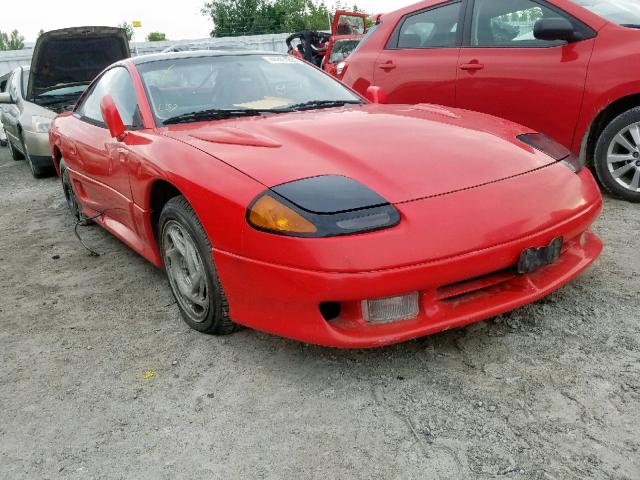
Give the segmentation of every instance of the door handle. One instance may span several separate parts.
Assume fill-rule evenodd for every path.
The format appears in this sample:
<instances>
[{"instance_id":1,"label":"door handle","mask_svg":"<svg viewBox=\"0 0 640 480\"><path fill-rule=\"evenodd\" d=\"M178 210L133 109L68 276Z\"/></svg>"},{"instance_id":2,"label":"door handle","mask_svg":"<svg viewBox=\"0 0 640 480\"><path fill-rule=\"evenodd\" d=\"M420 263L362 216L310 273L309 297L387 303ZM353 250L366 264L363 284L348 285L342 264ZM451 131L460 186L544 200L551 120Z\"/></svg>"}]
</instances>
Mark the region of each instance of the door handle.
<instances>
[{"instance_id":1,"label":"door handle","mask_svg":"<svg viewBox=\"0 0 640 480\"><path fill-rule=\"evenodd\" d=\"M391 61L391 60L379 65L379 68L386 71L390 71L396 68L396 66L393 61Z\"/></svg>"},{"instance_id":2,"label":"door handle","mask_svg":"<svg viewBox=\"0 0 640 480\"><path fill-rule=\"evenodd\" d=\"M477 62L472 62L460 65L459 69L463 70L468 71L476 71L484 69L484 64L482 64L476 61Z\"/></svg>"}]
</instances>

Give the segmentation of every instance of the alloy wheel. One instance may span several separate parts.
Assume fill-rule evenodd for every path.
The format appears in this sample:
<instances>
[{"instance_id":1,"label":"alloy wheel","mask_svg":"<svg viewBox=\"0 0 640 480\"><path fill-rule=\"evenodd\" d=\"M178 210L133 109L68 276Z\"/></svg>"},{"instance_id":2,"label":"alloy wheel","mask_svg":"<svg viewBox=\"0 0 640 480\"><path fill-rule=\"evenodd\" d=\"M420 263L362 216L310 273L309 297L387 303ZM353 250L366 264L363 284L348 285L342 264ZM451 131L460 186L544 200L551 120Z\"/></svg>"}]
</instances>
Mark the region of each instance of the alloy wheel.
<instances>
[{"instance_id":1,"label":"alloy wheel","mask_svg":"<svg viewBox=\"0 0 640 480\"><path fill-rule=\"evenodd\" d=\"M209 290L207 285L206 272L203 261L192 237L182 225L174 220L170 220L163 227L163 253L165 265L171 286L177 300L189 318L197 324L206 321L210 307Z\"/></svg>"},{"instance_id":2,"label":"alloy wheel","mask_svg":"<svg viewBox=\"0 0 640 480\"><path fill-rule=\"evenodd\" d=\"M634 193L640 193L640 123L635 123L625 127L616 135L615 135L608 148L607 155L607 164L609 172L614 180L622 187Z\"/></svg>"}]
</instances>

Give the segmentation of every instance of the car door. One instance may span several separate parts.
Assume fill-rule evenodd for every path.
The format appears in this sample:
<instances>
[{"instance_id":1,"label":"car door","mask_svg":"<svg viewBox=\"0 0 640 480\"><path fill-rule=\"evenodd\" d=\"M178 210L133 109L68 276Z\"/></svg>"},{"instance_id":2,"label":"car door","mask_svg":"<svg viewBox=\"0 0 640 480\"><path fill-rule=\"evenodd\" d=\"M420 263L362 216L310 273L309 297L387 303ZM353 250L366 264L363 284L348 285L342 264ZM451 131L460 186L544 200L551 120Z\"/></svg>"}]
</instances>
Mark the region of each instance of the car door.
<instances>
[{"instance_id":1,"label":"car door","mask_svg":"<svg viewBox=\"0 0 640 480\"><path fill-rule=\"evenodd\" d=\"M453 1L429 7L407 15L400 20L386 46L375 62L373 84L383 87L387 94L389 103L434 103L453 106L455 102L456 80L456 72L460 45L462 38L460 26L463 18L463 2Z\"/></svg>"},{"instance_id":2,"label":"car door","mask_svg":"<svg viewBox=\"0 0 640 480\"><path fill-rule=\"evenodd\" d=\"M322 69L326 71L333 76L337 76L337 64L344 60L349 54L353 52L364 35L367 31L367 26L366 21L367 15L363 13L338 10L333 18L331 36L328 43L327 48L322 64Z\"/></svg>"},{"instance_id":3,"label":"car door","mask_svg":"<svg viewBox=\"0 0 640 480\"><path fill-rule=\"evenodd\" d=\"M102 117L100 102L105 95L111 95L128 130L136 130L141 124L139 110L133 82L129 73L125 67L117 66L105 72L81 101L74 114L79 121L74 122L67 139L62 139L73 158L65 159L69 164L70 168L79 174L74 179L74 186L80 187L76 193L84 205L99 213L103 213L102 220L108 223L116 230L124 228L135 232L132 208L133 204L129 178L129 162L131 155L131 149L127 141L120 142L111 137ZM128 236L128 232L121 231L123 236Z\"/></svg>"},{"instance_id":4,"label":"car door","mask_svg":"<svg viewBox=\"0 0 640 480\"><path fill-rule=\"evenodd\" d=\"M580 110L589 61L593 50L595 33L576 19L549 3L541 0L474 0L469 6L464 37L464 45L460 52L457 87L457 106L487 113L508 119L545 133L566 146L571 146ZM541 18L567 18L581 34L585 40L573 42L537 40L533 33L535 23Z\"/></svg>"},{"instance_id":5,"label":"car door","mask_svg":"<svg viewBox=\"0 0 640 480\"><path fill-rule=\"evenodd\" d=\"M21 102L20 93L21 69L19 68L12 73L7 85L7 90L10 95L12 103L3 106L2 115L2 120L8 140L22 152L22 141L20 136L18 127L20 114L19 103Z\"/></svg>"}]
</instances>

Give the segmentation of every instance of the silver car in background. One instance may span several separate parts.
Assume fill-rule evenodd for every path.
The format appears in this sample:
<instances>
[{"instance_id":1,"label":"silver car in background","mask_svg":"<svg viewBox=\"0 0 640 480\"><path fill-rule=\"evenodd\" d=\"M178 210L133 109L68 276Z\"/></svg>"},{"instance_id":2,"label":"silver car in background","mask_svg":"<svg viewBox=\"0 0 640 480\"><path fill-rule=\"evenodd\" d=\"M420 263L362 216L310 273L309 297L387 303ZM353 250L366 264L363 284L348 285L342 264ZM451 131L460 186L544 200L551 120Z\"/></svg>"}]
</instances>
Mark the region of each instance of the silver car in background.
<instances>
[{"instance_id":1,"label":"silver car in background","mask_svg":"<svg viewBox=\"0 0 640 480\"><path fill-rule=\"evenodd\" d=\"M7 138L1 121L1 117L2 111L6 106L0 105L0 147L7 147ZM10 74L6 74L0 77L0 93L5 92Z\"/></svg>"},{"instance_id":2,"label":"silver car in background","mask_svg":"<svg viewBox=\"0 0 640 480\"><path fill-rule=\"evenodd\" d=\"M92 80L105 68L115 62L131 56L125 30L112 27L75 27L45 33L39 37L34 49L31 68L18 67L11 74L5 91L0 94L0 120L6 133L8 145L14 160L26 158L34 177L40 178L53 172L53 163L48 135L49 127L55 116L72 108Z\"/></svg>"}]
</instances>

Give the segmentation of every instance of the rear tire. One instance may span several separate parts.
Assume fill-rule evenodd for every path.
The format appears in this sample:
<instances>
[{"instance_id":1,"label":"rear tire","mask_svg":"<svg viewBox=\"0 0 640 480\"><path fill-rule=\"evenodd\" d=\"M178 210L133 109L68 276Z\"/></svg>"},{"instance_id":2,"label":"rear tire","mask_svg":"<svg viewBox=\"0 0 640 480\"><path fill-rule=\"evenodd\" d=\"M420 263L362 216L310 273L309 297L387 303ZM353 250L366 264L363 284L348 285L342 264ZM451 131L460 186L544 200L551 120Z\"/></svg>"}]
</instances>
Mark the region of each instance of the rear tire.
<instances>
[{"instance_id":1,"label":"rear tire","mask_svg":"<svg viewBox=\"0 0 640 480\"><path fill-rule=\"evenodd\" d=\"M9 139L8 141L8 145L10 153L14 161L24 160L24 157L20 152L15 149L11 141Z\"/></svg>"},{"instance_id":2,"label":"rear tire","mask_svg":"<svg viewBox=\"0 0 640 480\"><path fill-rule=\"evenodd\" d=\"M640 108L634 108L622 114L609 123L600 136L597 142L595 151L594 164L598 178L607 191L619 198L636 203L640 202Z\"/></svg>"},{"instance_id":3,"label":"rear tire","mask_svg":"<svg viewBox=\"0 0 640 480\"><path fill-rule=\"evenodd\" d=\"M217 335L226 335L232 333L236 327L229 317L228 304L211 255L212 247L207 235L192 207L182 195L168 201L161 213L158 227L160 249L171 288L184 320L191 328L200 332Z\"/></svg>"}]
</instances>

